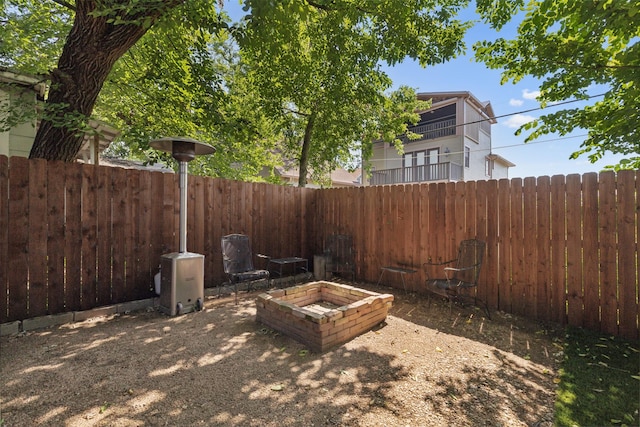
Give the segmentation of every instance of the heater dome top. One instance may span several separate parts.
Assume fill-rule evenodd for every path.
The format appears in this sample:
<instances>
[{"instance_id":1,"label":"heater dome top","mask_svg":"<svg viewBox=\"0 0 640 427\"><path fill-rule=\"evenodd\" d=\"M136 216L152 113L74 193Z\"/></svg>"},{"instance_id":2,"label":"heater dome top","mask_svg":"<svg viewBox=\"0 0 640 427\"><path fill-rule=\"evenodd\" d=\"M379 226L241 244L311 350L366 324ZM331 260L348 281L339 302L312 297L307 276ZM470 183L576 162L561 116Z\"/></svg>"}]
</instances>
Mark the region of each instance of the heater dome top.
<instances>
[{"instance_id":1,"label":"heater dome top","mask_svg":"<svg viewBox=\"0 0 640 427\"><path fill-rule=\"evenodd\" d=\"M184 137L173 137L164 137L150 142L149 145L158 150L171 153L174 158L179 161L191 161L197 155L207 155L215 152L215 148L212 146L190 138Z\"/></svg>"}]
</instances>

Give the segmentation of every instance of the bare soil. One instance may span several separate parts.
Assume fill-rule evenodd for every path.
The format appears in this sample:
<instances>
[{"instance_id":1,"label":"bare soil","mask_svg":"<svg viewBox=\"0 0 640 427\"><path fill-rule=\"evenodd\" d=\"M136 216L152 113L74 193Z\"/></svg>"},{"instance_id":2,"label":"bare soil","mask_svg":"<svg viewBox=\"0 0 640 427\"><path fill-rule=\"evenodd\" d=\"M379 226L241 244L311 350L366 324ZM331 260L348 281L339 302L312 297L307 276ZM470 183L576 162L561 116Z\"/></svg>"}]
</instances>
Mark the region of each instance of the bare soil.
<instances>
[{"instance_id":1,"label":"bare soil","mask_svg":"<svg viewBox=\"0 0 640 427\"><path fill-rule=\"evenodd\" d=\"M492 313L492 320L484 319L482 311L472 307L451 307L443 301L384 288L397 297L385 323L343 345L321 354L310 353L303 345L255 321L255 293L241 293L238 306L232 297L208 298L203 311L175 317L166 316L154 310L104 317L0 339L0 426L420 426L552 426L556 374L562 354L561 330L498 312ZM355 285L378 292L382 289L366 284Z\"/></svg>"}]
</instances>

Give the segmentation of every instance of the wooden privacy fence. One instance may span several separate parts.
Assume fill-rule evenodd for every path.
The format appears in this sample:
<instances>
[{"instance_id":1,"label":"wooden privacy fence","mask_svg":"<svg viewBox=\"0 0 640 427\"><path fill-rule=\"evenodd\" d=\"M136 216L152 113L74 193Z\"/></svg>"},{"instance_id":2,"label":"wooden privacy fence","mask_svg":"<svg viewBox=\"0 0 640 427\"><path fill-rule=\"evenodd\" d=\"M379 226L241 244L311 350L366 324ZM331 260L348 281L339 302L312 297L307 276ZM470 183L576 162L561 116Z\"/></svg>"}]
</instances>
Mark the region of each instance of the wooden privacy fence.
<instances>
[{"instance_id":1,"label":"wooden privacy fence","mask_svg":"<svg viewBox=\"0 0 640 427\"><path fill-rule=\"evenodd\" d=\"M476 237L488 243L478 291L489 307L543 321L567 323L630 338L638 338L638 188L640 184L639 171L458 183L442 183L317 190L189 176L187 250L205 255L205 287L216 286L224 281L219 238L232 232L249 234L254 251L276 257L299 256L311 259L322 252L327 237L333 233L351 234L355 240L357 280L376 282L381 266L392 264L416 267L419 272L407 278L407 286L420 291L427 274L442 273L422 267L425 261L453 259L459 240ZM161 254L178 250L178 175L172 174L15 158L0 158L0 323L150 297ZM400 287L400 279L389 275L385 281Z\"/></svg>"},{"instance_id":2,"label":"wooden privacy fence","mask_svg":"<svg viewBox=\"0 0 640 427\"><path fill-rule=\"evenodd\" d=\"M418 268L418 273L407 278L407 286L420 291L427 275L442 277L442 268L427 271L423 265L427 260L440 261L455 258L458 243L463 239L476 238L486 241L487 247L478 292L493 311L497 309L539 320L566 323L629 338L638 338L638 223L640 178L638 171L626 171L616 174L612 172L508 180L406 185L324 190L317 199L315 223L323 225L316 232L338 232L353 235L357 254L358 279L375 282L380 274L380 265L403 265ZM400 286L400 277L395 277L394 286Z\"/></svg>"},{"instance_id":3,"label":"wooden privacy fence","mask_svg":"<svg viewBox=\"0 0 640 427\"><path fill-rule=\"evenodd\" d=\"M177 174L35 160L0 157L0 319L0 323L48 314L79 310L152 297L153 276L158 270L161 254L178 251L178 230L179 194ZM254 251L278 257L309 253L304 223L313 190L190 176L189 180L187 250L205 255L205 286L216 286L224 281L220 243L221 236L230 233L243 233L251 236Z\"/></svg>"}]
</instances>

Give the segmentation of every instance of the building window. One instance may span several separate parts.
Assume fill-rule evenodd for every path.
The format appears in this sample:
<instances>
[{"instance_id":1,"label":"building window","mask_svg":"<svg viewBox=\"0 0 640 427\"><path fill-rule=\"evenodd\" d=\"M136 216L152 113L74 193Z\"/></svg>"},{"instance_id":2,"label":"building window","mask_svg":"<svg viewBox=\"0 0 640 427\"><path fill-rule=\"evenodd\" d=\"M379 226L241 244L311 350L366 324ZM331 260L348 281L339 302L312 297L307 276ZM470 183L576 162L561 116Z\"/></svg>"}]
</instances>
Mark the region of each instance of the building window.
<instances>
[{"instance_id":1,"label":"building window","mask_svg":"<svg viewBox=\"0 0 640 427\"><path fill-rule=\"evenodd\" d=\"M492 160L488 158L485 158L485 174L487 177L491 177L492 175L492 171L493 167Z\"/></svg>"},{"instance_id":2,"label":"building window","mask_svg":"<svg viewBox=\"0 0 640 427\"><path fill-rule=\"evenodd\" d=\"M471 167L470 166L470 147L466 146L465 145L464 152L464 166L467 168Z\"/></svg>"}]
</instances>

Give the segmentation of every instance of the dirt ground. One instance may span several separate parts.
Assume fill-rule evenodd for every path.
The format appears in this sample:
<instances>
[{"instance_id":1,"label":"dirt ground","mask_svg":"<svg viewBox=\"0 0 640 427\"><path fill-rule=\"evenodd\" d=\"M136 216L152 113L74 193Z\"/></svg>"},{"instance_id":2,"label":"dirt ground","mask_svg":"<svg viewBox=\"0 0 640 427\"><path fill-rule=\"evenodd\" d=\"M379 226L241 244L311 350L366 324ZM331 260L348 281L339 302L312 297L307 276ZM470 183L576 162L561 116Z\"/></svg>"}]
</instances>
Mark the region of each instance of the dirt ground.
<instances>
[{"instance_id":1,"label":"dirt ground","mask_svg":"<svg viewBox=\"0 0 640 427\"><path fill-rule=\"evenodd\" d=\"M238 306L232 297L208 298L203 311L173 318L152 310L104 317L0 339L0 426L436 426L552 426L556 374L562 355L561 331L498 312L492 313L492 320L483 319L482 311L469 307L457 307L423 296L385 289L396 297L385 323L339 347L321 354L310 353L303 345L255 321L255 298L258 292L241 293ZM355 285L378 292L382 289L363 284Z\"/></svg>"}]
</instances>

